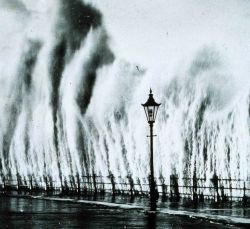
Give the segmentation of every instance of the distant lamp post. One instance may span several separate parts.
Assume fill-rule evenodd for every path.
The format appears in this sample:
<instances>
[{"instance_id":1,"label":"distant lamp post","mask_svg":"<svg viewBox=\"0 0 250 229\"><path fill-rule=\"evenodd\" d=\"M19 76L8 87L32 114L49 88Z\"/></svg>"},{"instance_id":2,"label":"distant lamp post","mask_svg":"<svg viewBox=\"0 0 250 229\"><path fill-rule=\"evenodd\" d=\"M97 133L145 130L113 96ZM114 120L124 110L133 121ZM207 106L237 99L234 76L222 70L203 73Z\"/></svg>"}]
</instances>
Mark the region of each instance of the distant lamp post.
<instances>
[{"instance_id":1,"label":"distant lamp post","mask_svg":"<svg viewBox=\"0 0 250 229\"><path fill-rule=\"evenodd\" d=\"M154 179L154 175L153 150L153 139L154 135L153 134L153 125L156 119L157 112L159 107L161 104L160 103L156 103L153 97L152 91L150 88L150 92L149 97L146 103L142 104L142 105L144 108L147 120L149 124L150 128L150 136L149 134L150 140L150 184L150 209L151 211L155 211L156 209L156 198L157 200L156 193L156 184Z\"/></svg>"}]
</instances>

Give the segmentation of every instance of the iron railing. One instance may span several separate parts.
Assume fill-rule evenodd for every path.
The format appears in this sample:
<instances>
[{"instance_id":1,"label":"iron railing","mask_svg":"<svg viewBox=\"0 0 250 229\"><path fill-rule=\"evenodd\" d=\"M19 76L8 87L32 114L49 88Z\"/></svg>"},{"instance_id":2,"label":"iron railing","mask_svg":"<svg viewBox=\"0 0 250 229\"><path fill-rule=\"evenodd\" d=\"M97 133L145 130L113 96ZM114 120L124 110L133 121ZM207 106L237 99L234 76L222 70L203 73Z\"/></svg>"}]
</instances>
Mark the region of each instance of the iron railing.
<instances>
[{"instance_id":1,"label":"iron railing","mask_svg":"<svg viewBox=\"0 0 250 229\"><path fill-rule=\"evenodd\" d=\"M69 177L61 182L53 181L50 176L46 176L37 179L32 176L27 177L23 177L17 174L15 178L11 177L2 177L2 181L0 183L0 189L2 193L13 190L20 191L33 191L37 190L46 191L59 191L66 194L79 194L93 193L95 194L109 192L114 195L117 194L142 195L148 195L150 189L149 186L149 178L139 179L134 179L130 176L124 177L116 177L111 174L108 176L98 176L94 174L83 176L78 175ZM194 200L202 201L205 199L212 199L216 201L229 201L238 200L247 201L250 196L250 180L233 179L229 178L227 179L221 178L214 174L212 178L208 179L204 178L199 178L195 176L191 177L186 177L180 178L176 175L171 175L167 183L164 181L168 180L162 176L157 179L155 177L156 186L156 190L159 195L171 197L169 199L177 200L183 197L190 198Z\"/></svg>"}]
</instances>

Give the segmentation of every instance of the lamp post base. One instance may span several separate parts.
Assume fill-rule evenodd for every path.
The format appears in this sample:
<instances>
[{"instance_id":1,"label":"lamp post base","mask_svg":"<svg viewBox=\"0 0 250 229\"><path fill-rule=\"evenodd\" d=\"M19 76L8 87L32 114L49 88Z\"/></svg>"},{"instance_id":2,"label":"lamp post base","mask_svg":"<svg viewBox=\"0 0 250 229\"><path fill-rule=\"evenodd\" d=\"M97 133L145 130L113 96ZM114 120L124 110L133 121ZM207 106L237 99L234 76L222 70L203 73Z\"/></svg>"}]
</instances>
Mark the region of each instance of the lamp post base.
<instances>
[{"instance_id":1,"label":"lamp post base","mask_svg":"<svg viewBox=\"0 0 250 229\"><path fill-rule=\"evenodd\" d=\"M150 180L150 210L152 211L156 211L156 206L157 196L156 187L155 189L156 185L153 177L151 175Z\"/></svg>"}]
</instances>

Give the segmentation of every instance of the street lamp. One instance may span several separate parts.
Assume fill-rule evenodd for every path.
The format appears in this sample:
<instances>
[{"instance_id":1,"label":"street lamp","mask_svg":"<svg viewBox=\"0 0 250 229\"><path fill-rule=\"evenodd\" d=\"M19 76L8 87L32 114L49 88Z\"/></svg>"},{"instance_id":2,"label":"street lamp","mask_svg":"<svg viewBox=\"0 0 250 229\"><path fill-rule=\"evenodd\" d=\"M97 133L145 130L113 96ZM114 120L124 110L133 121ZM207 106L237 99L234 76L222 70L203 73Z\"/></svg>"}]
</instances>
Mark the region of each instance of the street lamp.
<instances>
[{"instance_id":1,"label":"street lamp","mask_svg":"<svg viewBox=\"0 0 250 229\"><path fill-rule=\"evenodd\" d=\"M154 173L153 154L153 136L154 138L153 131L153 124L155 121L158 109L161 104L160 103L156 103L153 97L152 91L150 88L150 92L149 97L146 103L142 104L142 107L143 105L146 116L146 117L150 127L150 136L149 134L150 140L150 205L151 211L155 211L156 209L156 186L154 178Z\"/></svg>"}]
</instances>

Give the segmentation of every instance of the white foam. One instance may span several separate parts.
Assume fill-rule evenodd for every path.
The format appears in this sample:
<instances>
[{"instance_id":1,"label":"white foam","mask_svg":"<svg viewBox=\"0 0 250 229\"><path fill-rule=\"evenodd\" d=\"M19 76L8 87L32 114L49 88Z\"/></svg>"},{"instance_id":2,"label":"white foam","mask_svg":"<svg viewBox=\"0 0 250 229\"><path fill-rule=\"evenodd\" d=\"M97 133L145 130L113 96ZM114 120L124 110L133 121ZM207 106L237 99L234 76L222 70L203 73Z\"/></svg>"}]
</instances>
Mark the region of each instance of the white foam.
<instances>
[{"instance_id":1,"label":"white foam","mask_svg":"<svg viewBox=\"0 0 250 229\"><path fill-rule=\"evenodd\" d=\"M170 215L183 216L187 216L191 218L195 218L204 219L217 222L221 222L231 224L249 224L250 226L250 219L248 218L239 217L222 215L214 214L209 214L197 212L188 211L174 210L160 210L161 213L169 214Z\"/></svg>"},{"instance_id":2,"label":"white foam","mask_svg":"<svg viewBox=\"0 0 250 229\"><path fill-rule=\"evenodd\" d=\"M39 199L54 201L71 202L77 203L81 203L95 205L100 205L110 207L120 208L125 209L138 209L142 210L145 209L141 206L127 204L113 203L97 201L85 200L72 199L66 198L49 197L37 196L32 196L32 198Z\"/></svg>"}]
</instances>

